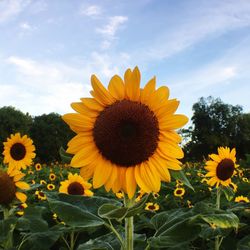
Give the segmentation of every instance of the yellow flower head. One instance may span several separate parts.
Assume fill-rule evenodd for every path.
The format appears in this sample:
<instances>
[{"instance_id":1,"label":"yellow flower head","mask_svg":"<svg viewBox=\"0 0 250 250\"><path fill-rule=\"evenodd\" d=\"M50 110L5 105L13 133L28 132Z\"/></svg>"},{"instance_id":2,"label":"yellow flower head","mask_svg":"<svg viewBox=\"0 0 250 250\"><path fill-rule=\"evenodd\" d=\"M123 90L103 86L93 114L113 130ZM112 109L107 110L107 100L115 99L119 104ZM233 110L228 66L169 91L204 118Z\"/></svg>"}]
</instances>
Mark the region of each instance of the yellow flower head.
<instances>
[{"instance_id":1,"label":"yellow flower head","mask_svg":"<svg viewBox=\"0 0 250 250\"><path fill-rule=\"evenodd\" d=\"M92 186L92 185L83 179L80 175L76 174L73 175L71 172L68 176L68 180L62 181L59 190L60 193L64 193L72 195L78 195L89 196L93 196L93 192L89 190Z\"/></svg>"},{"instance_id":2,"label":"yellow flower head","mask_svg":"<svg viewBox=\"0 0 250 250\"><path fill-rule=\"evenodd\" d=\"M26 203L23 203L18 206L18 211L15 213L19 216L23 216L24 214L24 209L28 207Z\"/></svg>"},{"instance_id":3,"label":"yellow flower head","mask_svg":"<svg viewBox=\"0 0 250 250\"><path fill-rule=\"evenodd\" d=\"M203 183L208 184L209 180L205 178L204 177L201 181L201 183L202 183L205 184Z\"/></svg>"},{"instance_id":4,"label":"yellow flower head","mask_svg":"<svg viewBox=\"0 0 250 250\"><path fill-rule=\"evenodd\" d=\"M0 205L8 205L16 198L22 202L23 204L27 200L27 196L22 192L21 191L29 189L30 185L25 182L20 180L26 175L20 171L14 168L8 167L7 172L0 170Z\"/></svg>"},{"instance_id":5,"label":"yellow flower head","mask_svg":"<svg viewBox=\"0 0 250 250\"><path fill-rule=\"evenodd\" d=\"M151 202L150 202L146 203L146 205L145 210L152 211L158 211L159 210L159 206L156 202L155 204Z\"/></svg>"},{"instance_id":6,"label":"yellow flower head","mask_svg":"<svg viewBox=\"0 0 250 250\"><path fill-rule=\"evenodd\" d=\"M247 182L248 183L249 182L248 178L244 177L242 179L243 182Z\"/></svg>"},{"instance_id":7,"label":"yellow flower head","mask_svg":"<svg viewBox=\"0 0 250 250\"><path fill-rule=\"evenodd\" d=\"M208 156L212 159L206 162L206 164L205 169L209 171L208 172L205 177L211 177L208 183L210 186L214 186L218 187L219 185L228 186L231 182L231 178L233 175L236 167L237 168L238 167L235 162L236 162L236 150L234 149L231 150L227 147L219 147L218 150L218 154L212 154Z\"/></svg>"},{"instance_id":8,"label":"yellow flower head","mask_svg":"<svg viewBox=\"0 0 250 250\"><path fill-rule=\"evenodd\" d=\"M47 187L48 191L49 189L50 191L55 189L55 185L53 184L48 184Z\"/></svg>"},{"instance_id":9,"label":"yellow flower head","mask_svg":"<svg viewBox=\"0 0 250 250\"><path fill-rule=\"evenodd\" d=\"M53 181L56 179L56 175L54 173L50 173L49 178L52 182Z\"/></svg>"},{"instance_id":10,"label":"yellow flower head","mask_svg":"<svg viewBox=\"0 0 250 250\"><path fill-rule=\"evenodd\" d=\"M35 193L35 194L39 200L47 200L47 198L46 194L45 194L41 191L37 190Z\"/></svg>"},{"instance_id":11,"label":"yellow flower head","mask_svg":"<svg viewBox=\"0 0 250 250\"><path fill-rule=\"evenodd\" d=\"M44 180L40 180L40 184L42 185L46 185L48 183Z\"/></svg>"},{"instance_id":12,"label":"yellow flower head","mask_svg":"<svg viewBox=\"0 0 250 250\"><path fill-rule=\"evenodd\" d=\"M250 202L248 198L249 197L245 197L241 195L242 196L239 196L235 197L235 202L249 203Z\"/></svg>"},{"instance_id":13,"label":"yellow flower head","mask_svg":"<svg viewBox=\"0 0 250 250\"><path fill-rule=\"evenodd\" d=\"M36 171L41 171L42 169L42 165L39 163L38 162L35 166Z\"/></svg>"},{"instance_id":14,"label":"yellow flower head","mask_svg":"<svg viewBox=\"0 0 250 250\"><path fill-rule=\"evenodd\" d=\"M178 197L182 197L185 193L185 189L183 188L176 188L174 191L174 196Z\"/></svg>"},{"instance_id":15,"label":"yellow flower head","mask_svg":"<svg viewBox=\"0 0 250 250\"><path fill-rule=\"evenodd\" d=\"M77 135L69 142L67 152L75 155L70 163L74 167L81 168L80 172L81 176L85 179L93 178L93 187L98 188L104 185L107 192L111 190L116 193L120 190L128 194L129 198L133 197L136 191L137 185L146 192L159 192L162 181L170 182L170 176L169 169L177 170L181 169L179 159L183 158L183 152L179 145L181 138L174 130L180 128L188 122L187 116L174 114L180 102L175 99L169 99L169 89L165 86L156 89L156 77L152 78L145 86L144 88L140 88L141 75L139 70L136 66L134 70L128 69L124 75L124 79L117 75L113 76L106 89L94 74L91 78L93 90L90 92L93 98L82 98L80 102L72 103L72 108L78 113L64 114L63 119Z\"/></svg>"},{"instance_id":16,"label":"yellow flower head","mask_svg":"<svg viewBox=\"0 0 250 250\"><path fill-rule=\"evenodd\" d=\"M10 138L7 138L7 141L3 143L4 145L4 149L3 153L4 157L3 163L8 164L12 168L17 168L19 171L22 167L22 169L26 169L26 167L31 165L32 161L36 154L34 153L35 149L35 146L33 145L33 141L25 135L21 137L20 133L16 133L15 135L11 134Z\"/></svg>"},{"instance_id":17,"label":"yellow flower head","mask_svg":"<svg viewBox=\"0 0 250 250\"><path fill-rule=\"evenodd\" d=\"M124 198L124 193L121 191L120 191L115 194L117 198L122 199Z\"/></svg>"}]
</instances>

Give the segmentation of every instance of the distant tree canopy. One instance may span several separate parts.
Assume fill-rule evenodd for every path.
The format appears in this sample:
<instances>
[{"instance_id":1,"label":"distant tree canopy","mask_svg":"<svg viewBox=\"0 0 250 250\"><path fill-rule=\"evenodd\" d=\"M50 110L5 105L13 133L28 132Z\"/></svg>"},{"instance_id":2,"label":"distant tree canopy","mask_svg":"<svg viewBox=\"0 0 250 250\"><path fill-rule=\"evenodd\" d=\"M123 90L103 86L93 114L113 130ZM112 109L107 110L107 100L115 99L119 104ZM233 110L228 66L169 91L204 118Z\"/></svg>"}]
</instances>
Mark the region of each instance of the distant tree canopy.
<instances>
[{"instance_id":1,"label":"distant tree canopy","mask_svg":"<svg viewBox=\"0 0 250 250\"><path fill-rule=\"evenodd\" d=\"M36 149L37 159L41 162L51 162L56 160L60 160L59 151L60 147L66 147L67 143L73 136L73 132L69 129L68 125L64 122L59 114L53 113L45 114L40 116L36 116L33 120L32 126L30 130L31 138L33 139Z\"/></svg>"},{"instance_id":2,"label":"distant tree canopy","mask_svg":"<svg viewBox=\"0 0 250 250\"><path fill-rule=\"evenodd\" d=\"M5 107L0 108L0 152L3 152L3 142L6 141L7 137L9 137L10 134L14 133L19 132L22 134L27 134L29 135L30 128L32 124L32 118L28 113L26 114L22 113L21 111L17 110L13 107L9 106L5 106Z\"/></svg>"},{"instance_id":3,"label":"distant tree canopy","mask_svg":"<svg viewBox=\"0 0 250 250\"><path fill-rule=\"evenodd\" d=\"M186 158L190 160L201 160L208 156L208 154L215 153L218 146L223 146L236 147L238 157L243 158L245 154L250 152L250 114L242 114L242 107L237 105L235 106L223 103L219 98L215 99L212 97L205 98L201 97L198 102L193 105L193 115L191 119L193 125L187 129L182 131L184 136L188 137L190 139L184 147L186 154Z\"/></svg>"},{"instance_id":4,"label":"distant tree canopy","mask_svg":"<svg viewBox=\"0 0 250 250\"><path fill-rule=\"evenodd\" d=\"M36 160L43 163L44 162L48 163L49 162L60 160L59 151L60 147L66 147L67 143L74 135L66 123L62 120L60 115L55 113L46 114L38 116L32 118L29 114L25 114L18 110L12 107L4 107L0 109L0 156L3 151L3 143L11 134L19 132L23 135L26 134L32 139L36 148Z\"/></svg>"}]
</instances>

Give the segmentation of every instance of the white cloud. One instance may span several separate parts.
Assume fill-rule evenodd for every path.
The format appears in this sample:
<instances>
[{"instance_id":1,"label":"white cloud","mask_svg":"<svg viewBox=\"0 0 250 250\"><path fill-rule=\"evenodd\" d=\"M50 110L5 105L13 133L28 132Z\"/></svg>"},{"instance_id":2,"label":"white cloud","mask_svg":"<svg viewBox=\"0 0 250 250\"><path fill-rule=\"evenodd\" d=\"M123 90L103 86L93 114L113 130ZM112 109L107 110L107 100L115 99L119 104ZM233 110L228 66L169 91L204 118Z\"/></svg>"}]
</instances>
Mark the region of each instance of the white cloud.
<instances>
[{"instance_id":1,"label":"white cloud","mask_svg":"<svg viewBox=\"0 0 250 250\"><path fill-rule=\"evenodd\" d=\"M13 79L8 78L8 84L4 81L0 79L1 90L0 97L0 106L13 105L24 112L28 112L33 115L52 112L57 112L61 114L74 111L70 108L70 103L80 101L78 100L82 97L90 96L89 92L91 89L90 80L91 74L96 74L106 87L109 79L115 74L124 71L124 68L128 66L130 58L126 53L119 53L113 56L107 54L103 54L96 52L92 52L90 57L77 62L72 62L67 64L54 61L40 61L14 56L8 57L5 61L8 65L8 69L13 72Z\"/></svg>"},{"instance_id":2,"label":"white cloud","mask_svg":"<svg viewBox=\"0 0 250 250\"><path fill-rule=\"evenodd\" d=\"M27 22L24 22L20 23L19 27L23 30L30 31L33 29L31 25Z\"/></svg>"},{"instance_id":3,"label":"white cloud","mask_svg":"<svg viewBox=\"0 0 250 250\"><path fill-rule=\"evenodd\" d=\"M101 7L97 5L93 5L87 6L85 4L81 6L80 9L80 13L81 15L85 15L91 17L95 17L99 16L102 12L102 8Z\"/></svg>"},{"instance_id":4,"label":"white cloud","mask_svg":"<svg viewBox=\"0 0 250 250\"><path fill-rule=\"evenodd\" d=\"M97 28L96 30L97 32L107 36L110 37L114 37L116 33L123 23L127 22L128 18L127 16L112 16L114 17L110 17L109 20L108 24L101 28Z\"/></svg>"},{"instance_id":5,"label":"white cloud","mask_svg":"<svg viewBox=\"0 0 250 250\"><path fill-rule=\"evenodd\" d=\"M4 1L0 1L0 23L2 23L6 22L10 20L16 16L23 11L30 2L30 0L2 0Z\"/></svg>"}]
</instances>

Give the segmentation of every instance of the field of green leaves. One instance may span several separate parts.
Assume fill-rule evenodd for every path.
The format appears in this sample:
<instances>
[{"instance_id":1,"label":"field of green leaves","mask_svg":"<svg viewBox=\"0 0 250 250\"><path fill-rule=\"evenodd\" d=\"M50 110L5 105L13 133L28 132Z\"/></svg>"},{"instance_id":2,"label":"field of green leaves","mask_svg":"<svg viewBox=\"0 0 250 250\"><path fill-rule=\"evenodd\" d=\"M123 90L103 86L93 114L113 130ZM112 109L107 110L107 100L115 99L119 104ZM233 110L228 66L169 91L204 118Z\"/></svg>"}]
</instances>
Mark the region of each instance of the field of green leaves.
<instances>
[{"instance_id":1,"label":"field of green leaves","mask_svg":"<svg viewBox=\"0 0 250 250\"><path fill-rule=\"evenodd\" d=\"M216 208L216 188L209 187L205 176L204 163L186 163L183 167L183 173L174 173L171 183L164 183L159 193L145 194L139 191L136 195L136 203L131 207L127 208L123 206L123 194L107 193L104 189L92 190L95 196L89 197L59 193L60 182L65 180L70 172L74 173L78 171L72 168L68 164L55 162L55 164L47 165L36 164L29 167L25 170L24 180L30 184L30 188L26 193L28 198L24 205L13 201L7 215L3 213L5 208L1 207L0 236L0 244L2 249L17 249L22 250L31 249L79 249L121 249L121 243L119 237L124 237L124 218L134 215L134 249L214 249L214 242L216 237L220 237L220 249L236 249L245 250L249 249L250 236L250 207L248 198L250 194L249 187L249 168L243 168L248 167L249 162L243 162L233 177L233 186L222 189L220 210Z\"/></svg>"}]
</instances>

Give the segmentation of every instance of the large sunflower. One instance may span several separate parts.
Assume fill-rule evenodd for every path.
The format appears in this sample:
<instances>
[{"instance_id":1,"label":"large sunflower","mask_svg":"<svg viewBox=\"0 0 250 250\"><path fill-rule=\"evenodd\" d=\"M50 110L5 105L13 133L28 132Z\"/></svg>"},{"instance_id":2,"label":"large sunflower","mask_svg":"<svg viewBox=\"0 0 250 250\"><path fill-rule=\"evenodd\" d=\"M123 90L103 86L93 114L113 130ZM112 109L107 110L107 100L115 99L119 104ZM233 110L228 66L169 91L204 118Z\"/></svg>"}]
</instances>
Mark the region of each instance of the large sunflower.
<instances>
[{"instance_id":1,"label":"large sunflower","mask_svg":"<svg viewBox=\"0 0 250 250\"><path fill-rule=\"evenodd\" d=\"M133 197L135 193L137 185L146 192L159 192L161 181L170 182L170 175L168 169L181 170L180 161L176 160L183 158L183 152L179 145L181 138L174 130L179 128L186 124L188 120L187 116L174 114L180 102L175 99L169 99L169 89L165 86L156 89L156 81L155 77L148 82L142 90L140 87L140 70L136 67L132 72L129 68L124 75L124 80L117 75L113 76L108 85L108 89L106 89L94 74L91 78L93 90L90 92L93 98L82 98L80 102L72 103L71 106L78 113L71 113L63 116L64 120L77 135L69 142L67 152L75 155L71 162L71 166L81 168L80 172L82 177L86 179L93 177L93 187L98 188L104 185L108 192L111 188L115 194L121 190L128 194L129 198Z\"/></svg>"},{"instance_id":2,"label":"large sunflower","mask_svg":"<svg viewBox=\"0 0 250 250\"><path fill-rule=\"evenodd\" d=\"M20 171L16 169L8 167L7 172L5 172L2 170L0 170L0 204L3 205L7 205L11 203L16 198L19 200L24 204L27 198L27 196L21 191L29 189L29 184L21 180L25 175Z\"/></svg>"},{"instance_id":3,"label":"large sunflower","mask_svg":"<svg viewBox=\"0 0 250 250\"><path fill-rule=\"evenodd\" d=\"M233 175L235 170L238 166L236 163L236 151L234 148L230 151L231 150L227 147L219 147L218 150L218 154L212 154L208 156L212 159L206 162L206 164L205 169L209 171L208 172L205 177L211 177L211 178L208 182L209 185L218 187L220 185L224 186L228 186L231 182L231 178Z\"/></svg>"},{"instance_id":4,"label":"large sunflower","mask_svg":"<svg viewBox=\"0 0 250 250\"><path fill-rule=\"evenodd\" d=\"M20 170L21 168L26 169L26 167L31 165L32 164L32 160L35 156L35 146L33 145L33 141L25 135L21 137L20 133L16 133L15 135L11 134L10 138L7 138L7 142L4 142L4 149L3 153L4 157L4 163L9 164L10 167L14 167Z\"/></svg>"}]
</instances>

